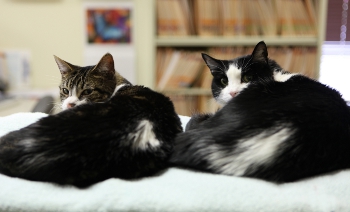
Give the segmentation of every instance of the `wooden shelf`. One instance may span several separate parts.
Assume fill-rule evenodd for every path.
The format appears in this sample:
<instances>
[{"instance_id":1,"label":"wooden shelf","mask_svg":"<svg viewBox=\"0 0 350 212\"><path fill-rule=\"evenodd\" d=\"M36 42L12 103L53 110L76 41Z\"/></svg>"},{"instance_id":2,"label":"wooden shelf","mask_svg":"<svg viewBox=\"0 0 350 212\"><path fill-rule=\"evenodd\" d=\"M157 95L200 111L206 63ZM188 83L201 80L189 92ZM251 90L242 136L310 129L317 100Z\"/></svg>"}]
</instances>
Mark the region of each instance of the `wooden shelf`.
<instances>
[{"instance_id":1,"label":"wooden shelf","mask_svg":"<svg viewBox=\"0 0 350 212\"><path fill-rule=\"evenodd\" d=\"M317 32L316 36L243 36L231 37L221 36L206 37L204 36L157 36L157 29L156 0L134 0L135 5L134 20L134 26L135 34L134 40L136 51L137 65L137 83L151 88L168 95L190 96L191 97L198 96L205 97L201 99L206 102L205 98L212 96L210 89L192 88L168 89L162 90L156 89L156 55L158 47L206 47L210 48L215 47L254 46L259 42L263 40L269 46L287 46L312 47L316 47L316 78L318 77L318 73L322 47L324 41L325 35L327 11L328 0L321 0L317 1L318 5L317 22ZM190 109L192 106L188 106Z\"/></svg>"},{"instance_id":2,"label":"wooden shelf","mask_svg":"<svg viewBox=\"0 0 350 212\"><path fill-rule=\"evenodd\" d=\"M192 36L181 37L177 36L159 36L155 38L155 42L158 47L181 46L187 46L191 47L196 46L203 46L207 47L216 46L247 46L252 45L252 46L256 45L260 41L264 40L267 45L282 46L318 46L318 38L313 36L298 37L292 36L294 37L283 37L279 36L273 37L260 36L232 37L228 37L218 36L214 37Z\"/></svg>"},{"instance_id":3,"label":"wooden shelf","mask_svg":"<svg viewBox=\"0 0 350 212\"><path fill-rule=\"evenodd\" d=\"M137 55L137 80L138 84L146 85L152 88L156 87L155 73L156 49L158 47L208 47L231 46L253 46L260 41L263 40L269 45L276 46L308 46L317 48L316 70L319 70L321 51L325 36L327 10L328 0L318 0L319 8L317 20L317 35L313 37L300 37L264 36L252 36L230 37L219 36L213 37L202 37L198 36L180 37L175 37L157 36L156 15L156 0L134 0L135 4L135 44Z\"/></svg>"}]
</instances>

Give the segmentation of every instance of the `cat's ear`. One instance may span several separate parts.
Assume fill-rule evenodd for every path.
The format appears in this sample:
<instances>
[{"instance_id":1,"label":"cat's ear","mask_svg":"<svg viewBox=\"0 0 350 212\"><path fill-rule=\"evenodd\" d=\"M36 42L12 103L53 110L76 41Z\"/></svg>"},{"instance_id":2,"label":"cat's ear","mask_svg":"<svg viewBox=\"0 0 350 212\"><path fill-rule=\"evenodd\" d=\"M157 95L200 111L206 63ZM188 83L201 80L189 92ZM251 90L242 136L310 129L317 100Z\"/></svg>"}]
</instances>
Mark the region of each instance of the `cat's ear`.
<instances>
[{"instance_id":1,"label":"cat's ear","mask_svg":"<svg viewBox=\"0 0 350 212\"><path fill-rule=\"evenodd\" d=\"M101 73L105 74L112 77L113 75L114 77L115 73L114 62L113 57L109 52L102 57L98 63L94 68L93 71L97 71Z\"/></svg>"},{"instance_id":2,"label":"cat's ear","mask_svg":"<svg viewBox=\"0 0 350 212\"><path fill-rule=\"evenodd\" d=\"M264 41L260 41L255 47L252 54L252 61L266 63L267 65L268 61L268 54L267 47Z\"/></svg>"},{"instance_id":3,"label":"cat's ear","mask_svg":"<svg viewBox=\"0 0 350 212\"><path fill-rule=\"evenodd\" d=\"M219 70L225 70L224 64L223 64L221 60L216 59L204 53L202 53L202 57L206 64L209 68L211 71L212 73L215 69L216 71Z\"/></svg>"},{"instance_id":4,"label":"cat's ear","mask_svg":"<svg viewBox=\"0 0 350 212\"><path fill-rule=\"evenodd\" d=\"M61 73L61 75L65 75L71 71L75 68L75 66L65 61L54 55L54 58L58 66Z\"/></svg>"}]
</instances>

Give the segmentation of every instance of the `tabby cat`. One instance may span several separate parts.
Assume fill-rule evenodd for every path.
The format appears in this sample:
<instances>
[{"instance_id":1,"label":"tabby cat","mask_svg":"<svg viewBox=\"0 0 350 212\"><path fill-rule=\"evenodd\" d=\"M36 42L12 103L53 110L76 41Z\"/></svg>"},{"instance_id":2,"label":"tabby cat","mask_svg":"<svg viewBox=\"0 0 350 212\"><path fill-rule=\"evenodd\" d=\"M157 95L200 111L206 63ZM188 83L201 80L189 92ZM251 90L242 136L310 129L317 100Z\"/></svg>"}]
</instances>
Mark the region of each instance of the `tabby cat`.
<instances>
[{"instance_id":1,"label":"tabby cat","mask_svg":"<svg viewBox=\"0 0 350 212\"><path fill-rule=\"evenodd\" d=\"M142 86L132 85L118 74L116 80L113 59L111 55L107 53L96 66L81 68L83 74L78 75L74 75L75 68L66 71L71 73L64 73L66 63L60 67L64 74L71 74L75 76L66 83L62 83L61 90L67 96L65 89L74 88L70 91L77 93L80 88L81 94L102 96L98 101L107 101L99 103L93 103L89 101L56 114L45 117L34 123L19 130L11 132L0 138L0 173L10 176L23 178L28 180L53 182L59 184L68 184L80 187L85 187L112 177L128 179L137 178L154 174L166 167L168 159L173 147L173 141L177 133L182 132L181 122L175 111L172 103L168 97ZM94 75L94 82L85 79L90 75ZM102 91L105 84L108 88L106 92ZM114 93L110 99L107 98ZM115 87L113 82L117 83Z\"/></svg>"},{"instance_id":2,"label":"tabby cat","mask_svg":"<svg viewBox=\"0 0 350 212\"><path fill-rule=\"evenodd\" d=\"M258 178L279 183L294 181L342 169L350 168L350 111L346 103L337 91L305 76L286 72L274 61L268 58L267 48L265 42L260 42L255 47L251 55L244 56L231 60L219 60L204 54L202 55L213 76L212 85L213 97L224 106L214 114L198 114L193 116L186 128L186 132L180 134L176 137L174 151L170 160L173 165L187 167L219 174Z\"/></svg>"},{"instance_id":3,"label":"tabby cat","mask_svg":"<svg viewBox=\"0 0 350 212\"><path fill-rule=\"evenodd\" d=\"M132 85L126 79L122 77L119 73L114 71L114 68L111 70L109 66L111 58L113 60L112 56L108 53L104 55L97 65L93 66L80 67L69 63L61 59L56 56L54 56L56 62L59 68L61 75L61 85L59 86L60 92L60 98L61 102L59 107L63 110L79 105L89 102L103 102L109 99L113 94L115 90L117 85L124 84Z\"/></svg>"}]
</instances>

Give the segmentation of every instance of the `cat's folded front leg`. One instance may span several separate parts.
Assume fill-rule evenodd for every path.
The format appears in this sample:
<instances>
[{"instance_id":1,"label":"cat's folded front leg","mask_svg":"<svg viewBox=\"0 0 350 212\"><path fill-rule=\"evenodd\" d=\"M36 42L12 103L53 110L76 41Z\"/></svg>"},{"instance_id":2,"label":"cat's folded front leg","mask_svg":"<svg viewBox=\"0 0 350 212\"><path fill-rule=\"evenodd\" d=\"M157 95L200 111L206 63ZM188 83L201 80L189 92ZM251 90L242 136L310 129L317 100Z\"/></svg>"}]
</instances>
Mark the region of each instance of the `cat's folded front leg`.
<instances>
[{"instance_id":1,"label":"cat's folded front leg","mask_svg":"<svg viewBox=\"0 0 350 212\"><path fill-rule=\"evenodd\" d=\"M212 114L193 114L191 118L187 124L185 128L185 132L186 131L197 128L199 124L200 124L208 119L214 115Z\"/></svg>"}]
</instances>

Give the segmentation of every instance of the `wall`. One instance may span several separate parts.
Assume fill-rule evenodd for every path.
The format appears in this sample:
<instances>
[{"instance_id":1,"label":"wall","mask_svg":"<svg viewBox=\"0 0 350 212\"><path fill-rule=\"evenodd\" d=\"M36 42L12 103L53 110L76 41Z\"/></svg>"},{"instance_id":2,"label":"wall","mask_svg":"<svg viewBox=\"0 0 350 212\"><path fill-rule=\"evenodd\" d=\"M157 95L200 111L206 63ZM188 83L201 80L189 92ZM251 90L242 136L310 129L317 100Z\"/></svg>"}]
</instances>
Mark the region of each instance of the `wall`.
<instances>
[{"instance_id":1,"label":"wall","mask_svg":"<svg viewBox=\"0 0 350 212\"><path fill-rule=\"evenodd\" d=\"M77 65L82 64L82 56L83 42L82 38L83 28L83 13L80 0L0 0L0 49L27 49L31 52L32 60L31 64L32 72L32 86L35 88L49 88L57 86L60 80L60 74L52 55L56 55Z\"/></svg>"},{"instance_id":2,"label":"wall","mask_svg":"<svg viewBox=\"0 0 350 212\"><path fill-rule=\"evenodd\" d=\"M74 64L79 65L83 64L84 39L83 18L83 3L89 0L0 0L0 49L28 49L31 53L32 59L31 63L32 73L31 75L32 87L41 89L57 87L60 80L60 74L54 60L53 54ZM145 71L144 66L150 66L153 62L146 59L141 55L154 50L153 41L153 35L154 29L150 23L154 21L149 14L154 11L154 5L150 5L148 1L142 0L133 0L134 4L133 19L133 24L134 42L136 54L136 83L148 86L152 86L152 80L153 76L149 76L149 72ZM124 1L122 0L113 0L116 1Z\"/></svg>"}]
</instances>

